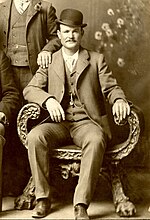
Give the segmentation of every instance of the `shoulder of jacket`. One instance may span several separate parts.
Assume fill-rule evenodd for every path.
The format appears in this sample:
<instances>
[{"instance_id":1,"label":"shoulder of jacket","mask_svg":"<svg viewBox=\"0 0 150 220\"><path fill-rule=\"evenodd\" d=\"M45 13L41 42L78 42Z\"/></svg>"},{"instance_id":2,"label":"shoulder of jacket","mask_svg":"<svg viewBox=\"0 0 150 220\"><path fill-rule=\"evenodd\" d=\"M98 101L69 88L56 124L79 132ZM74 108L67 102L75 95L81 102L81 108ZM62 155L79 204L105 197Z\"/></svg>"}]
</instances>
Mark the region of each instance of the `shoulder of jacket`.
<instances>
[{"instance_id":1,"label":"shoulder of jacket","mask_svg":"<svg viewBox=\"0 0 150 220\"><path fill-rule=\"evenodd\" d=\"M60 49L56 51L53 53L52 54L52 60L56 60L55 59L57 60L58 56L62 56L63 58L61 51L61 47ZM52 61L52 63L53 63L53 62Z\"/></svg>"},{"instance_id":2,"label":"shoulder of jacket","mask_svg":"<svg viewBox=\"0 0 150 220\"><path fill-rule=\"evenodd\" d=\"M99 57L100 56L105 56L103 54L93 50L87 50L90 55Z\"/></svg>"},{"instance_id":3,"label":"shoulder of jacket","mask_svg":"<svg viewBox=\"0 0 150 220\"><path fill-rule=\"evenodd\" d=\"M40 2L42 3L42 7L47 8L52 6L52 3L46 0L43 1L43 0Z\"/></svg>"},{"instance_id":4,"label":"shoulder of jacket","mask_svg":"<svg viewBox=\"0 0 150 220\"><path fill-rule=\"evenodd\" d=\"M97 52L93 50L87 50L90 58L90 60L95 62L96 60L99 61L103 61L104 57L105 56L101 53Z\"/></svg>"}]
</instances>

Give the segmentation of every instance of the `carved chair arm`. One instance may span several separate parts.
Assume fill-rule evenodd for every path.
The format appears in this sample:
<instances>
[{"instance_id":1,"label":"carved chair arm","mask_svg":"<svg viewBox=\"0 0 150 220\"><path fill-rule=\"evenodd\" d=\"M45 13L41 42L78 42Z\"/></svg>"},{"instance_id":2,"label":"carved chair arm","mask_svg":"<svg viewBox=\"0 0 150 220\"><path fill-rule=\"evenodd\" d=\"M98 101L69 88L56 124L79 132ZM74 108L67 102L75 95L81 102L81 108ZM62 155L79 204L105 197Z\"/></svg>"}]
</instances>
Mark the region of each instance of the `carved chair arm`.
<instances>
[{"instance_id":1,"label":"carved chair arm","mask_svg":"<svg viewBox=\"0 0 150 220\"><path fill-rule=\"evenodd\" d=\"M28 131L27 126L29 118L30 119L34 119L32 120L38 119L40 115L41 109L39 105L35 103L31 103L24 105L19 112L17 119L17 129L19 137L23 145L27 148L28 148L27 145L27 137Z\"/></svg>"},{"instance_id":2,"label":"carved chair arm","mask_svg":"<svg viewBox=\"0 0 150 220\"><path fill-rule=\"evenodd\" d=\"M131 106L131 111L129 116L127 117L126 122L128 123L129 127L129 133L127 139L123 142L112 146L110 150L109 148L106 153L108 159L111 159L111 161L118 161L129 155L132 150L133 150L137 143L138 143L141 131L141 120L143 120L143 118L142 117L140 121L140 115L138 114L142 112L138 112L135 106ZM114 120L116 124L122 126L122 124L117 121L114 116Z\"/></svg>"},{"instance_id":3,"label":"carved chair arm","mask_svg":"<svg viewBox=\"0 0 150 220\"><path fill-rule=\"evenodd\" d=\"M118 161L125 157L133 150L139 139L140 133L140 122L139 117L137 113L134 108L131 108L131 112L129 116L127 118L127 122L129 125L129 132L127 140L126 140L122 143L115 145L110 149L109 148L106 152L106 158L110 159L112 161ZM17 124L18 134L23 145L27 148L27 140L26 142L28 131L27 126L29 118L34 120L39 118L41 110L39 105L35 103L30 103L25 105L24 105L20 111L17 118ZM62 151L61 153L59 149L56 153L61 155ZM78 151L78 159L80 158L79 153L80 155L79 149ZM114 118L115 123L117 123L118 125L118 123ZM67 151L69 152L72 150L70 149ZM63 152L65 150L63 149L62 149ZM54 156L55 158L55 154L54 152Z\"/></svg>"}]
</instances>

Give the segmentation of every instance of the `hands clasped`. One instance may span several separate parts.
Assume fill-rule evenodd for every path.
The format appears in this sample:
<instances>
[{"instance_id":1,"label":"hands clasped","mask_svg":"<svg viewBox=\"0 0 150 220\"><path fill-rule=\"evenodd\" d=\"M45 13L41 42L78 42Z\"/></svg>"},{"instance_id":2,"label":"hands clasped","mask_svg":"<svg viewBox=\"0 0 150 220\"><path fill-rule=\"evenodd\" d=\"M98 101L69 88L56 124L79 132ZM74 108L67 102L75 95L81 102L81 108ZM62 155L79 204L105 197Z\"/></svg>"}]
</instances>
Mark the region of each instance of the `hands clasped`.
<instances>
[{"instance_id":1,"label":"hands clasped","mask_svg":"<svg viewBox=\"0 0 150 220\"><path fill-rule=\"evenodd\" d=\"M57 122L62 122L60 121L65 120L65 113L63 109L57 100L53 98L49 98L46 102L46 107L50 115L52 121Z\"/></svg>"}]
</instances>

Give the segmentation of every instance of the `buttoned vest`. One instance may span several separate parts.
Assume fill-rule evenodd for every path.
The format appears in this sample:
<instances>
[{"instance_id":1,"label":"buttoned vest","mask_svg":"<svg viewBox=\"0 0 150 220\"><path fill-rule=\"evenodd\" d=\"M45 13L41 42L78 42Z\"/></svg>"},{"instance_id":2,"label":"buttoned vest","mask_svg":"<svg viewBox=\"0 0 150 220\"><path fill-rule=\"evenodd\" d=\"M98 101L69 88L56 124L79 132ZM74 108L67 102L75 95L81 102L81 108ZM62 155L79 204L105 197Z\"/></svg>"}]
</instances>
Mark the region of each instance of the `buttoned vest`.
<instances>
[{"instance_id":1,"label":"buttoned vest","mask_svg":"<svg viewBox=\"0 0 150 220\"><path fill-rule=\"evenodd\" d=\"M26 41L26 23L27 11L28 9L24 11L25 12L21 15L20 15L15 6L13 2L12 4L12 7L10 19L10 24L8 42L8 49L7 54L11 59L11 64L15 66L27 66L29 65L28 60L28 55Z\"/></svg>"},{"instance_id":2,"label":"buttoned vest","mask_svg":"<svg viewBox=\"0 0 150 220\"><path fill-rule=\"evenodd\" d=\"M71 121L77 121L82 120L86 118L88 118L88 116L85 111L84 106L79 99L78 95L77 97L75 86L76 88L76 77L77 79L76 65L74 68L72 72L70 72L70 71L66 64L65 65L66 74L65 81L65 94L62 103L62 107L63 105L66 115L66 120Z\"/></svg>"}]
</instances>

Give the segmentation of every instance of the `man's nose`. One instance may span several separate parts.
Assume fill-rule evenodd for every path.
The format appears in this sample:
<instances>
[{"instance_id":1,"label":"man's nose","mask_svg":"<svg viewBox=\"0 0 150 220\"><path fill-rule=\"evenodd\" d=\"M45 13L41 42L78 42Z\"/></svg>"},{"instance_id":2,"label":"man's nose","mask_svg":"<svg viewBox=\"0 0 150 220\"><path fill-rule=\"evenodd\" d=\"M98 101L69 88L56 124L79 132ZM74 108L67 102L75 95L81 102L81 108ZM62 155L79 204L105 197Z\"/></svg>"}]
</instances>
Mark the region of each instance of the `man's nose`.
<instances>
[{"instance_id":1,"label":"man's nose","mask_svg":"<svg viewBox=\"0 0 150 220\"><path fill-rule=\"evenodd\" d=\"M69 32L69 37L72 38L73 38L73 32Z\"/></svg>"}]
</instances>

